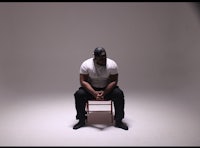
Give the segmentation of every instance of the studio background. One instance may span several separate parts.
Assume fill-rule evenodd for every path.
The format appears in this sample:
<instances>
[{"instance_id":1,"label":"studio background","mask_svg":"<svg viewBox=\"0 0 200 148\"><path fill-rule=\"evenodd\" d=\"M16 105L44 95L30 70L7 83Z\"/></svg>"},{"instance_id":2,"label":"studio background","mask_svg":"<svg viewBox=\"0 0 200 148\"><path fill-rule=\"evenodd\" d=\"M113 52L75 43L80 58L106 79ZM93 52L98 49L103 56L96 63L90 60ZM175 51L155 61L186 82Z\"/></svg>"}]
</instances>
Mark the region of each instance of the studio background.
<instances>
[{"instance_id":1,"label":"studio background","mask_svg":"<svg viewBox=\"0 0 200 148\"><path fill-rule=\"evenodd\" d=\"M5 125L8 112L7 108L14 102L21 103L26 100L33 102L47 100L43 97L35 97L34 100L29 96L43 96L41 95L53 96L60 95L67 96L65 101L70 101L73 106L74 100L73 95L80 85L79 82L79 69L82 62L86 59L92 57L93 50L98 46L104 47L107 52L107 56L117 62L119 67L119 86L123 89L125 94L144 94L151 93L156 94L162 92L175 95L181 95L185 97L174 97L175 101L191 100L199 107L200 71L199 65L200 45L200 20L198 4L194 3L176 2L162 2L158 3L136 2L125 3L121 2L105 3L80 2L76 3L70 2L49 3L23 2L2 2L0 6L0 93L2 110L1 114L5 119L1 126L1 134L0 145L12 145L9 141L7 129ZM200 143L196 141L188 144L198 145ZM127 103L133 98L127 97ZM51 100L58 99L52 97ZM23 145L18 141L18 145ZM72 116L75 116L75 110ZM17 144L14 141L13 145Z\"/></svg>"}]
</instances>

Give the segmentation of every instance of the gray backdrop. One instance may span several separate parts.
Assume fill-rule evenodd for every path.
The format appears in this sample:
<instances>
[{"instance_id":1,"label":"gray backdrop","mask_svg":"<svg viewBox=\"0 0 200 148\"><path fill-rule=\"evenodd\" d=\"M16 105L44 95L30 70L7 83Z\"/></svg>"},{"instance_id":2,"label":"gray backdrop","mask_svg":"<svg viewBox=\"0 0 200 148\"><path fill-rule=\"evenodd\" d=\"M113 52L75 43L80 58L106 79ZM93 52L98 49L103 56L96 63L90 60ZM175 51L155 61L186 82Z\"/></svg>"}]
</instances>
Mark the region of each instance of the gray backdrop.
<instances>
[{"instance_id":1,"label":"gray backdrop","mask_svg":"<svg viewBox=\"0 0 200 148\"><path fill-rule=\"evenodd\" d=\"M200 87L200 73L199 64L200 60L199 56L200 52L200 22L197 8L194 3L169 3L171 2L149 3L145 2L141 3L131 2L133 3L90 3L84 2L72 3L68 2L62 3L22 3L2 3L0 5L0 94L12 94L65 93L73 93L79 86L79 68L82 61L88 58L92 57L92 52L95 47L100 46L104 47L107 51L108 57L113 59L118 63L119 69L119 86L126 92L158 90L156 91L180 91L197 92Z\"/></svg>"}]
</instances>

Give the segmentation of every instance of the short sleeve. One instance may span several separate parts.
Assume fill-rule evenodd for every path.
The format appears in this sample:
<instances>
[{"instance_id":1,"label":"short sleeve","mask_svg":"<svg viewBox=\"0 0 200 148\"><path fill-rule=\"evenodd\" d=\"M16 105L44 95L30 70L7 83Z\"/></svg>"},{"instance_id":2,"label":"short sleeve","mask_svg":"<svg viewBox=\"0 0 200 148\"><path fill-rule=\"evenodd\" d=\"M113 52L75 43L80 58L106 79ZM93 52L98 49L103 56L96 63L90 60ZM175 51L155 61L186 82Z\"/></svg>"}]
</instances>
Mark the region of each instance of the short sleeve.
<instances>
[{"instance_id":1,"label":"short sleeve","mask_svg":"<svg viewBox=\"0 0 200 148\"><path fill-rule=\"evenodd\" d=\"M117 66L116 62L113 61L110 68L110 73L111 75L118 74L118 64Z\"/></svg>"},{"instance_id":2,"label":"short sleeve","mask_svg":"<svg viewBox=\"0 0 200 148\"><path fill-rule=\"evenodd\" d=\"M80 74L88 74L87 66L85 62L83 62L80 67Z\"/></svg>"}]
</instances>

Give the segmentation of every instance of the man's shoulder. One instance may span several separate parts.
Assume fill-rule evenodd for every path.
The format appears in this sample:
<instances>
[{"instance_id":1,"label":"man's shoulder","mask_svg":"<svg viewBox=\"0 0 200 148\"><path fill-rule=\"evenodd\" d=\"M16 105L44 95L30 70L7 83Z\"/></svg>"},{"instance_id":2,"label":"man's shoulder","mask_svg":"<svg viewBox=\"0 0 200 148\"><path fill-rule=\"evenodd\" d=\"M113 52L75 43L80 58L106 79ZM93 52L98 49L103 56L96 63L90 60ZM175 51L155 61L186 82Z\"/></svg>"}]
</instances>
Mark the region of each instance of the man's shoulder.
<instances>
[{"instance_id":1,"label":"man's shoulder","mask_svg":"<svg viewBox=\"0 0 200 148\"><path fill-rule=\"evenodd\" d=\"M84 60L81 65L82 66L91 66L93 62L93 58L89 58L89 59Z\"/></svg>"},{"instance_id":2,"label":"man's shoulder","mask_svg":"<svg viewBox=\"0 0 200 148\"><path fill-rule=\"evenodd\" d=\"M106 59L113 62L115 62L113 59L109 58Z\"/></svg>"},{"instance_id":3,"label":"man's shoulder","mask_svg":"<svg viewBox=\"0 0 200 148\"><path fill-rule=\"evenodd\" d=\"M116 61L115 63L115 60L108 58L107 57L108 64L110 64L114 65L112 64L117 65Z\"/></svg>"},{"instance_id":4,"label":"man's shoulder","mask_svg":"<svg viewBox=\"0 0 200 148\"><path fill-rule=\"evenodd\" d=\"M89 58L87 59L82 62L83 63L89 63L93 62L93 58Z\"/></svg>"}]
</instances>

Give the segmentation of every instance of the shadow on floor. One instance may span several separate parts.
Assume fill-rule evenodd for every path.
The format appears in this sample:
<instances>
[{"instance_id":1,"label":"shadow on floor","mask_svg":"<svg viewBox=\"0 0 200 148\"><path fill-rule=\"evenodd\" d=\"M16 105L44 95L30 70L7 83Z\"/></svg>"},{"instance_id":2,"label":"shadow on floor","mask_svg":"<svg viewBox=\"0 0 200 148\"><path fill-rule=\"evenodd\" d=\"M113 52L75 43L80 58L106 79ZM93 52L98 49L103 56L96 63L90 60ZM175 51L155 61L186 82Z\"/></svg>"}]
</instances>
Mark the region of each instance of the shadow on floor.
<instances>
[{"instance_id":1,"label":"shadow on floor","mask_svg":"<svg viewBox=\"0 0 200 148\"><path fill-rule=\"evenodd\" d=\"M100 111L102 112L93 112L89 113L89 114L86 121L86 126L88 127L92 127L100 130L104 130L109 127L114 126L114 119L112 123L112 118L113 118L110 113L111 112L104 111Z\"/></svg>"}]
</instances>

